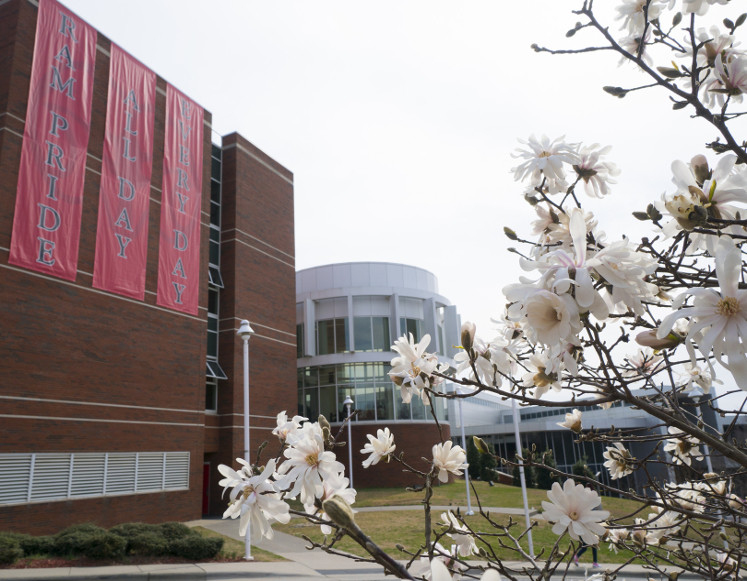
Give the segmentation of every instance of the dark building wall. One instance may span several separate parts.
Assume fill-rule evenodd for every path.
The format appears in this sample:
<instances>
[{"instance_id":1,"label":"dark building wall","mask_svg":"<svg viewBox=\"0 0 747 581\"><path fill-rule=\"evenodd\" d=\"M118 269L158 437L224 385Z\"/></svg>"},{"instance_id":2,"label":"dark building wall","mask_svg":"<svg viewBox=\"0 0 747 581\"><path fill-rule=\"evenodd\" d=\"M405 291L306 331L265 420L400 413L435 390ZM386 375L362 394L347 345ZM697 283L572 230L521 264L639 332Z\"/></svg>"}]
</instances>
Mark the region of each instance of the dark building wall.
<instances>
[{"instance_id":1,"label":"dark building wall","mask_svg":"<svg viewBox=\"0 0 747 581\"><path fill-rule=\"evenodd\" d=\"M297 399L295 357L295 273L293 205L293 174L236 133L223 137L221 268L225 285L220 294L220 362L229 379L218 383L218 419L207 431L220 433L210 438L211 514L220 514L226 508L216 484L220 477L215 468L221 463L236 466L235 458L243 456L243 342L236 335L242 318L249 321L254 333L249 341L250 443L254 459L258 445L269 439L271 445L262 458L263 462L277 451L271 431L276 425L277 412L296 409Z\"/></svg>"},{"instance_id":2,"label":"dark building wall","mask_svg":"<svg viewBox=\"0 0 747 581\"><path fill-rule=\"evenodd\" d=\"M238 319L249 318L257 334L252 340L253 423L266 427L282 401L295 395L295 365L293 201L292 174L236 135L234 182L222 191L234 210L223 213L237 229L223 235L226 261L222 267L227 297L221 323L221 362L230 379L220 385L221 405L218 415L205 415L205 375L211 144L211 113L204 112L199 314L192 316L156 306L156 295L165 119L165 79L157 80L145 301L133 300L92 288L101 165L107 101L110 41L98 33L91 127L86 168L78 270L74 283L9 265L8 259L36 26L36 6L26 0L11 0L0 5L0 330L0 417L0 453L155 451L188 451L190 455L189 490L28 504L0 505L0 529L47 533L76 522L93 521L106 526L125 521L158 521L198 519L202 514L203 460L211 461L211 491L217 491L216 452L225 450L222 462L231 463L242 447L240 430L242 406L241 346L235 336ZM216 502L211 511L223 510L223 502Z\"/></svg>"},{"instance_id":3,"label":"dark building wall","mask_svg":"<svg viewBox=\"0 0 747 581\"><path fill-rule=\"evenodd\" d=\"M422 479L404 470L401 464L393 460L387 463L383 461L364 469L362 463L369 455L359 453L368 442L367 433L376 436L376 430L382 428L383 424L358 424L354 422L351 427L352 446L353 482L354 488L414 486L423 484ZM416 469L427 472L431 469L432 447L441 441L441 436L447 442L450 438L450 428L448 424L442 424L442 435L434 422L410 423L399 423L391 422L388 426L393 436L396 447L394 455L404 454L404 460ZM334 450L338 460L345 465L347 476L349 455L347 444ZM344 428L336 439L341 442L347 442L347 428ZM333 436L339 430L339 426L333 426ZM450 482L455 478L450 475Z\"/></svg>"}]
</instances>

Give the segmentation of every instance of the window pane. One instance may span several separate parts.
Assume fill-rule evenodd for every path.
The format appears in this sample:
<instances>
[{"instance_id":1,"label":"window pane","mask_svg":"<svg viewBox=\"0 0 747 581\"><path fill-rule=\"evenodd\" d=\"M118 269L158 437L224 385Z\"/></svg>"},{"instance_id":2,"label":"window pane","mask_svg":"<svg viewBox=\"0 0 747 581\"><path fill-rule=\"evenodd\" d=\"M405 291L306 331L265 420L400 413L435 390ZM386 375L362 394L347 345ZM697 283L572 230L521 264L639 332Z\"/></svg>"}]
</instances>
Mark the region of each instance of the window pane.
<instances>
[{"instance_id":1,"label":"window pane","mask_svg":"<svg viewBox=\"0 0 747 581\"><path fill-rule=\"evenodd\" d=\"M320 401L319 412L327 418L329 422L334 422L338 421L338 409L336 401L336 388L333 386L329 386L320 388ZM311 421L316 421L318 417L307 416Z\"/></svg>"},{"instance_id":2,"label":"window pane","mask_svg":"<svg viewBox=\"0 0 747 581\"><path fill-rule=\"evenodd\" d=\"M334 353L334 327L332 326L333 320L317 321L317 353L321 355Z\"/></svg>"},{"instance_id":3,"label":"window pane","mask_svg":"<svg viewBox=\"0 0 747 581\"><path fill-rule=\"evenodd\" d=\"M371 321L371 317L354 317L354 328L355 350L358 351L369 351L373 350L372 336Z\"/></svg>"},{"instance_id":4,"label":"window pane","mask_svg":"<svg viewBox=\"0 0 747 581\"><path fill-rule=\"evenodd\" d=\"M375 388L376 406L376 418L378 421L394 419L392 389L389 385L385 386L378 386Z\"/></svg>"},{"instance_id":5,"label":"window pane","mask_svg":"<svg viewBox=\"0 0 747 581\"><path fill-rule=\"evenodd\" d=\"M357 419L363 421L371 421L375 420L375 411L374 392L373 385L369 383L365 383L361 384L357 384L354 398L355 400L355 407L358 411Z\"/></svg>"},{"instance_id":6,"label":"window pane","mask_svg":"<svg viewBox=\"0 0 747 581\"><path fill-rule=\"evenodd\" d=\"M397 420L407 420L411 419L410 408L410 404L403 403L400 394L399 388L396 388L395 399L397 410Z\"/></svg>"},{"instance_id":7,"label":"window pane","mask_svg":"<svg viewBox=\"0 0 747 581\"><path fill-rule=\"evenodd\" d=\"M335 353L342 353L349 350L348 323L348 318L334 319L335 329Z\"/></svg>"},{"instance_id":8,"label":"window pane","mask_svg":"<svg viewBox=\"0 0 747 581\"><path fill-rule=\"evenodd\" d=\"M207 340L207 356L217 357L218 351L218 333L214 332L208 331Z\"/></svg>"},{"instance_id":9,"label":"window pane","mask_svg":"<svg viewBox=\"0 0 747 581\"><path fill-rule=\"evenodd\" d=\"M336 385L336 367L333 365L328 365L319 367L319 379L320 385Z\"/></svg>"},{"instance_id":10,"label":"window pane","mask_svg":"<svg viewBox=\"0 0 747 581\"><path fill-rule=\"evenodd\" d=\"M317 419L319 414L318 393L318 389L314 388L306 388L304 391L304 403L303 416L308 418L313 421Z\"/></svg>"},{"instance_id":11,"label":"window pane","mask_svg":"<svg viewBox=\"0 0 747 581\"><path fill-rule=\"evenodd\" d=\"M379 351L389 351L391 346L390 344L389 329L389 319L386 317L372 317L373 343L372 350ZM356 342L357 340L357 334L356 336Z\"/></svg>"},{"instance_id":12,"label":"window pane","mask_svg":"<svg viewBox=\"0 0 747 581\"><path fill-rule=\"evenodd\" d=\"M209 411L217 411L217 385L213 383L206 383L206 394L205 409Z\"/></svg>"},{"instance_id":13,"label":"window pane","mask_svg":"<svg viewBox=\"0 0 747 581\"><path fill-rule=\"evenodd\" d=\"M297 354L297 358L303 357L304 353L304 342L303 344L304 336L304 324L302 323L297 325L296 330L296 339L297 343L296 348Z\"/></svg>"},{"instance_id":14,"label":"window pane","mask_svg":"<svg viewBox=\"0 0 747 581\"><path fill-rule=\"evenodd\" d=\"M412 419L415 420L422 420L426 418L426 412L425 407L420 397L416 397L414 396L411 401L410 407L411 405Z\"/></svg>"},{"instance_id":15,"label":"window pane","mask_svg":"<svg viewBox=\"0 0 747 581\"><path fill-rule=\"evenodd\" d=\"M319 369L315 367L306 367L305 370L305 374L304 385L307 387L315 387L319 385Z\"/></svg>"}]
</instances>

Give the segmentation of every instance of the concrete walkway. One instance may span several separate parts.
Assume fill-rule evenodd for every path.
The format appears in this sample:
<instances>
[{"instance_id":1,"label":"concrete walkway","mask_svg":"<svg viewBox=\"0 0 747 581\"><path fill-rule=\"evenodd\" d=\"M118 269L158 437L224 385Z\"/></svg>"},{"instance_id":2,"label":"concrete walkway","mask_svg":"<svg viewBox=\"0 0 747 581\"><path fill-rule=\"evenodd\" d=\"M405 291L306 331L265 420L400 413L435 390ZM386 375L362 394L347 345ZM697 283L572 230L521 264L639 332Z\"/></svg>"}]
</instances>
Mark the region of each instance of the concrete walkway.
<instances>
[{"instance_id":1,"label":"concrete walkway","mask_svg":"<svg viewBox=\"0 0 747 581\"><path fill-rule=\"evenodd\" d=\"M394 577L384 575L383 568L375 563L363 562L341 556L331 555L320 550L309 550L304 540L291 535L276 531L272 540L264 539L254 546L283 557L285 561L267 562L209 563L42 569L0 569L0 580L45 581L71 580L92 581L104 580L113 581L203 581L277 579L287 579L293 581L318 581L326 579L341 581L391 581ZM244 540L238 536L238 522L233 520L213 519L204 519L185 523L190 526L200 526L238 540ZM666 577L650 575L642 566L628 565L617 577L618 581L643 581L650 578L665 581ZM601 569L592 569L588 563L581 567L571 566L566 580L571 581L580 581L595 573L603 572L607 566L603 564ZM385 507L357 508L359 512L372 511L422 510L422 506ZM492 513L523 514L523 509L515 509L492 507L483 509ZM448 509L457 510L452 506L435 506L431 508L436 515ZM680 576L680 581L695 581L701 578L689 574ZM520 568L523 563L510 563L511 568ZM466 512L466 507L461 507L461 512Z\"/></svg>"}]
</instances>

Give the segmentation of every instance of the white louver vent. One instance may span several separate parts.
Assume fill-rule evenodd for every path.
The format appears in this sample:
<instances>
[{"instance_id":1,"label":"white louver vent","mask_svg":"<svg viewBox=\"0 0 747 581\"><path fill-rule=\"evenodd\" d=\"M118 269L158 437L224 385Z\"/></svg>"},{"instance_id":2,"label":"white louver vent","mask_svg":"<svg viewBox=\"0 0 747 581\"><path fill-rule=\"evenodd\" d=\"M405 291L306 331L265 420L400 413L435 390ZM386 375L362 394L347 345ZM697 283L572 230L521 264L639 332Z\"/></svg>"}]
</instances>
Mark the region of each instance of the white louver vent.
<instances>
[{"instance_id":1,"label":"white louver vent","mask_svg":"<svg viewBox=\"0 0 747 581\"><path fill-rule=\"evenodd\" d=\"M173 452L57 453L38 453L0 454L0 505L60 500L173 490L185 490L189 488L190 452Z\"/></svg>"}]
</instances>

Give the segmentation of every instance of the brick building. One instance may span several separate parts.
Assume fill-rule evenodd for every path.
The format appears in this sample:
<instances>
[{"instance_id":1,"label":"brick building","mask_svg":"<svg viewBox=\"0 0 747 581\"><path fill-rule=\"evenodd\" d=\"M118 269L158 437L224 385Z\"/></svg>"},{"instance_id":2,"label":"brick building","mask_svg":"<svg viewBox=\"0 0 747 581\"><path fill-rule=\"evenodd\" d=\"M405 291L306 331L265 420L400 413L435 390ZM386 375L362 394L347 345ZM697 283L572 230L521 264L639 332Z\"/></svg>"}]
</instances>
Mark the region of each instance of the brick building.
<instances>
[{"instance_id":1,"label":"brick building","mask_svg":"<svg viewBox=\"0 0 747 581\"><path fill-rule=\"evenodd\" d=\"M241 319L249 320L255 333L250 342L251 427L253 447L266 438L278 411L295 399L295 299L293 174L238 134L213 138L210 112L204 111L201 142L189 145L195 160L201 158L199 188L192 182L189 200L197 200L199 244L195 259L198 269L194 313L164 305L159 286L163 227L170 85L155 74L151 175L146 196L147 224L144 235L144 291L141 299L101 288L96 281L100 206L105 160L114 45L100 33L94 36L90 115L84 156L62 168L62 145L47 142L46 162L65 172L77 163L83 176L79 208L80 226L66 235L80 238L70 278L49 271L61 246L37 235L36 265L20 266L13 254L20 238L21 205L28 192L20 169L30 125L39 121L29 114L35 52L38 15L49 4L71 39L86 24L53 0L4 0L0 4L0 382L0 529L39 533L52 532L75 522L94 522L106 526L125 521L187 520L223 512L216 467L242 455L243 371L242 345L235 335ZM73 72L72 43L54 56L52 90L70 97L80 84L64 83L64 60ZM31 203L43 213L29 225L47 233L58 229L57 209ZM50 134L69 126L56 112ZM130 239L118 237L121 254Z\"/></svg>"}]
</instances>

